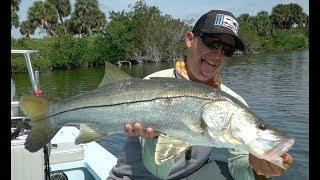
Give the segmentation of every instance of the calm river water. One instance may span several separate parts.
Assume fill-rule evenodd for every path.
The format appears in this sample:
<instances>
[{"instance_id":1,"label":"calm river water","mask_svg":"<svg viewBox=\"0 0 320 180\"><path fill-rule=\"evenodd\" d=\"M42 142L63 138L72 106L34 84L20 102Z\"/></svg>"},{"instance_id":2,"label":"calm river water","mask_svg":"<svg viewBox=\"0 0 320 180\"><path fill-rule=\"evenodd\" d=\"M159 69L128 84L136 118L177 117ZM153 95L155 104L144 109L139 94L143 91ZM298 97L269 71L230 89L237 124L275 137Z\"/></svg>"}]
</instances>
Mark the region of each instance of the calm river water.
<instances>
[{"instance_id":1,"label":"calm river water","mask_svg":"<svg viewBox=\"0 0 320 180\"><path fill-rule=\"evenodd\" d=\"M294 164L289 171L282 176L276 179L300 180L309 179L309 51L306 50L281 53L263 54L239 57L233 57L228 63L222 72L222 82L243 97L251 108L266 121L276 125L277 127L295 137L296 143L290 151L295 160ZM40 73L40 84L44 93L43 96L52 99L56 99L66 98L77 94L95 89L102 79L104 72L104 67L97 68L66 71L49 71ZM172 62L167 63L156 63L128 66L122 66L121 68L132 76L141 78L156 71L172 67ZM21 95L32 94L31 84L29 79L27 73L15 73L12 77L16 85L18 99ZM117 134L99 141L98 142L117 156L126 137L124 134Z\"/></svg>"}]
</instances>

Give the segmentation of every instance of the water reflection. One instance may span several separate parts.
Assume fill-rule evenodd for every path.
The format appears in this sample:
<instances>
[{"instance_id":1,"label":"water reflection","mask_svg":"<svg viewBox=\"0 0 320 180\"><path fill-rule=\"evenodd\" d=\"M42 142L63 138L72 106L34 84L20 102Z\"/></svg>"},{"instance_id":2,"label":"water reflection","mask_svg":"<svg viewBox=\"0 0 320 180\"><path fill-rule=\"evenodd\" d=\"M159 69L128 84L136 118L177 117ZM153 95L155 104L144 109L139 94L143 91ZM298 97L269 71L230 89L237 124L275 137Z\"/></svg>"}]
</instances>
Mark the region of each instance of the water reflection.
<instances>
[{"instance_id":1,"label":"water reflection","mask_svg":"<svg viewBox=\"0 0 320 180\"><path fill-rule=\"evenodd\" d=\"M309 55L308 51L295 51L297 52L260 55L246 59L234 59L230 61L223 72L223 82L244 97L248 103L250 107L254 109L262 118L269 122L276 124L278 128L284 130L296 138L296 143L291 152L295 159L295 163L288 173L281 177L281 179L308 179L309 159L309 115L308 111L309 107Z\"/></svg>"}]
</instances>

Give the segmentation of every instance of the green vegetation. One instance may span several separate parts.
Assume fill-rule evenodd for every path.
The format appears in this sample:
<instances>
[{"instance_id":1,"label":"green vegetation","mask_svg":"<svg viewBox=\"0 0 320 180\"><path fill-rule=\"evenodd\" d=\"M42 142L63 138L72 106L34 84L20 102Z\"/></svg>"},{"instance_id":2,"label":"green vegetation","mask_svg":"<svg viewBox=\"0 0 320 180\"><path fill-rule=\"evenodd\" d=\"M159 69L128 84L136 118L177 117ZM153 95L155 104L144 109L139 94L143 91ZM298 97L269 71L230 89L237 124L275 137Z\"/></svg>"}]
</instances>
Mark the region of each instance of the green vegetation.
<instances>
[{"instance_id":1,"label":"green vegetation","mask_svg":"<svg viewBox=\"0 0 320 180\"><path fill-rule=\"evenodd\" d=\"M12 0L11 3L11 25L17 28L18 26L19 28L19 17L17 13L18 10L19 12L19 6L21 2L21 0Z\"/></svg>"},{"instance_id":2,"label":"green vegetation","mask_svg":"<svg viewBox=\"0 0 320 180\"><path fill-rule=\"evenodd\" d=\"M240 27L239 33L245 44L247 48L245 53L250 54L252 53L274 51L282 51L300 49L308 47L308 33L309 19L308 15L304 13L302 8L297 4L289 3L291 4L279 4L272 9L271 15L267 14L269 13L265 11L258 12L256 16L251 16L248 14L242 14L236 19L239 21Z\"/></svg>"},{"instance_id":3,"label":"green vegetation","mask_svg":"<svg viewBox=\"0 0 320 180\"><path fill-rule=\"evenodd\" d=\"M70 0L61 0L58 4L53 0L48 0L44 1L35 1L28 11L28 19L20 23L17 16L12 16L12 26L20 26L20 32L25 37L18 39L12 38L11 49L36 49L40 52L33 55L35 67L40 70L55 69L64 69L77 68L100 65L105 61L109 61L115 63L119 60L132 60L157 62L165 60L172 60L185 54L184 42L183 38L185 30L191 30L194 21L189 19L186 20L176 19L167 14L163 15L159 8L154 6L147 6L145 0L138 1L127 11L114 12L114 11L109 12L109 22L99 8L97 0L76 0L74 8L71 8ZM309 18L298 4L280 4L274 7L270 15L265 11L261 11L255 17L248 14L242 14L237 18L240 25L239 35L243 40L247 48L244 54L251 54L260 52L296 50L308 47L308 22ZM26 71L25 64L21 55L12 55L11 62L13 72L17 72ZM40 28L47 35L42 39L29 38L35 33L36 28ZM15 0L11 2L12 15L17 14L21 0Z\"/></svg>"}]
</instances>

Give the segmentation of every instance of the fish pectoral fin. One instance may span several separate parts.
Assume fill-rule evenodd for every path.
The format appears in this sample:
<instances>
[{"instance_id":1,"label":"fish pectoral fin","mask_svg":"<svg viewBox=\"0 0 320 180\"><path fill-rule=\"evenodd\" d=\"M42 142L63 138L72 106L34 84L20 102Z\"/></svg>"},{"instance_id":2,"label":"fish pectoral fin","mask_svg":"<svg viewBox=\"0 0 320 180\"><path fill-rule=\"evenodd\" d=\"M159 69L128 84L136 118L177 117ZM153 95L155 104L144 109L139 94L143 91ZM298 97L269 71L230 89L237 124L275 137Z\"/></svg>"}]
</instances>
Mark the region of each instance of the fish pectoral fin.
<instances>
[{"instance_id":1,"label":"fish pectoral fin","mask_svg":"<svg viewBox=\"0 0 320 180\"><path fill-rule=\"evenodd\" d=\"M158 138L157 145L156 143L155 158L155 163L158 165L164 163L164 162L173 158L175 158L185 151L190 147L190 144L187 144L186 142L176 139L174 139L168 136L161 134Z\"/></svg>"},{"instance_id":2,"label":"fish pectoral fin","mask_svg":"<svg viewBox=\"0 0 320 180\"><path fill-rule=\"evenodd\" d=\"M219 131L224 128L229 124L230 120L230 119L234 113L238 108L237 106L230 105L230 102L229 102L225 100L216 100L205 105L202 112L202 118L206 125L209 130L215 132Z\"/></svg>"},{"instance_id":3,"label":"fish pectoral fin","mask_svg":"<svg viewBox=\"0 0 320 180\"><path fill-rule=\"evenodd\" d=\"M75 141L75 144L88 143L96 140L106 135L107 135L107 133L103 133L95 131L92 125L88 124L80 124L80 132L78 136Z\"/></svg>"},{"instance_id":4,"label":"fish pectoral fin","mask_svg":"<svg viewBox=\"0 0 320 180\"><path fill-rule=\"evenodd\" d=\"M190 129L191 130L197 133L200 133L201 134L205 132L204 126L205 127L203 123L206 123L202 121L203 120L199 121L192 120L189 118L182 118L182 120L186 126L188 126Z\"/></svg>"},{"instance_id":5,"label":"fish pectoral fin","mask_svg":"<svg viewBox=\"0 0 320 180\"><path fill-rule=\"evenodd\" d=\"M100 84L99 87L115 81L126 79L128 79L132 78L131 76L126 73L110 63L111 62L105 61L105 73L103 79Z\"/></svg>"}]
</instances>

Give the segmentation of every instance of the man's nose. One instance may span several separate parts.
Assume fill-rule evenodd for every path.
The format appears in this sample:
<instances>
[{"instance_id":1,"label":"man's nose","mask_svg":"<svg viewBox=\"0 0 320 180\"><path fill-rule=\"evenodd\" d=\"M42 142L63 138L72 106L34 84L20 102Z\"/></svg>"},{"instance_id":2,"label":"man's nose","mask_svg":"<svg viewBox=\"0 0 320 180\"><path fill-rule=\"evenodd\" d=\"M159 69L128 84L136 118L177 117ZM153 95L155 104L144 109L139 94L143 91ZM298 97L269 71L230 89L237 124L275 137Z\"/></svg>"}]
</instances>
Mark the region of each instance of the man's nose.
<instances>
[{"instance_id":1,"label":"man's nose","mask_svg":"<svg viewBox=\"0 0 320 180\"><path fill-rule=\"evenodd\" d=\"M211 49L215 52L213 53L219 53L217 52L222 53L222 46L218 46L220 47L214 47Z\"/></svg>"},{"instance_id":2,"label":"man's nose","mask_svg":"<svg viewBox=\"0 0 320 180\"><path fill-rule=\"evenodd\" d=\"M221 46L217 48L213 48L212 50L213 56L217 58L218 56L219 60L221 58L223 53L222 52L222 46Z\"/></svg>"}]
</instances>

